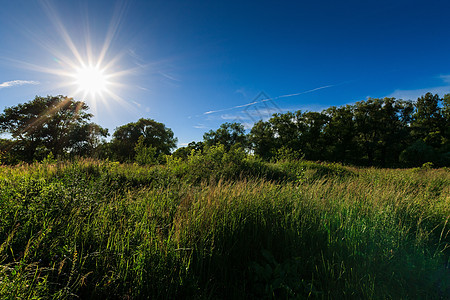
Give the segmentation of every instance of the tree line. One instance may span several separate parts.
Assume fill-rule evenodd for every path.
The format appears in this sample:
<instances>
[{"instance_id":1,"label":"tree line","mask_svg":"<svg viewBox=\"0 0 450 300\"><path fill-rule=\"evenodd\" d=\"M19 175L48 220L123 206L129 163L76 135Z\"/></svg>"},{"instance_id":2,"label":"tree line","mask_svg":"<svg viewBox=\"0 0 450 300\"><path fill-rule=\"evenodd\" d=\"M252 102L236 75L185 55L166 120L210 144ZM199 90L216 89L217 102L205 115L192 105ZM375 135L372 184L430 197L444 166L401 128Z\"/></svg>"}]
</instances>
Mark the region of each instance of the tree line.
<instances>
[{"instance_id":1,"label":"tree line","mask_svg":"<svg viewBox=\"0 0 450 300\"><path fill-rule=\"evenodd\" d=\"M89 108L84 102L76 101L72 98L60 96L35 97L35 99L26 103L6 108L0 116L0 133L6 134L7 138L0 139L0 158L3 162L11 164L25 162L40 161L50 156L63 159L82 156L104 159L108 158L122 162L133 161L136 154L136 145L141 136L141 144L152 148L155 156L169 155L176 146L177 141L171 129L154 120L141 118L137 121L118 127L113 134L110 142L105 139L109 136L108 130L90 121L93 115L87 112Z\"/></svg>"},{"instance_id":2,"label":"tree line","mask_svg":"<svg viewBox=\"0 0 450 300\"><path fill-rule=\"evenodd\" d=\"M450 93L441 98L428 92L413 102L391 98L378 99L373 98L350 105L333 106L320 112L300 111L274 114L268 121L261 120L255 123L247 135L242 124L237 123L223 123L217 131L212 130L204 134L203 146L222 144L228 149L235 147L245 147L266 161L282 157L295 159L304 158L308 160L341 162L359 165L391 166L414 166L429 162L439 166L450 166ZM200 143L192 143L184 149L179 149L173 154L186 155L190 150L201 148Z\"/></svg>"},{"instance_id":3,"label":"tree line","mask_svg":"<svg viewBox=\"0 0 450 300\"><path fill-rule=\"evenodd\" d=\"M428 93L413 101L400 100L393 98L373 99L357 102L352 105L334 106L320 112L300 111L274 114L270 119L257 121L247 134L241 123L224 123L216 130L211 130L203 135L203 141L191 143L171 153L176 147L177 140L170 128L155 120L142 118L137 121L116 128L110 141L105 140L109 135L108 130L90 121L93 115L88 112L88 106L83 102L64 96L37 97L29 102L6 108L0 116L0 131L6 138L0 139L0 160L5 163L11 163L40 161L50 156L64 158L83 156L127 162L152 163L164 163L165 154L184 159L194 152L199 153L215 145L223 145L226 151L237 148L245 149L249 153L268 161L280 159L301 159L338 162L362 165L391 166L417 166L429 161L438 166L450 166L450 93L442 97Z\"/></svg>"}]
</instances>

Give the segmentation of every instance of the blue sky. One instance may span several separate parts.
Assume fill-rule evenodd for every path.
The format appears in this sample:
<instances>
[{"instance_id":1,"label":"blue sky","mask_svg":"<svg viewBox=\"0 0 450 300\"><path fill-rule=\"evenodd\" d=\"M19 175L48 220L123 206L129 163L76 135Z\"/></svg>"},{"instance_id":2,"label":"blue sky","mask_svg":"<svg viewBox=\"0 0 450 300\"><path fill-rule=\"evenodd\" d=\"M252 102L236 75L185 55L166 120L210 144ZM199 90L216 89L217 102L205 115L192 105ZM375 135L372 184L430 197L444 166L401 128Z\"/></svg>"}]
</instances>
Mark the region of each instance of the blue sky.
<instances>
[{"instance_id":1,"label":"blue sky","mask_svg":"<svg viewBox=\"0 0 450 300\"><path fill-rule=\"evenodd\" d=\"M223 122L239 121L249 126L256 120L277 112L301 110L320 110L333 105L339 106L373 97L393 97L413 100L428 91L443 94L450 93L450 28L448 21L450 2L444 1L212 1L62 1L0 0L0 109L31 100L37 95L67 95L87 102L95 115L95 122L113 131L117 126L136 121L141 117L156 119L172 129L182 145L194 140L201 140L204 132L217 128ZM109 78L108 91L93 96L79 91L73 75L82 62L96 65L101 57L100 67Z\"/></svg>"}]
</instances>

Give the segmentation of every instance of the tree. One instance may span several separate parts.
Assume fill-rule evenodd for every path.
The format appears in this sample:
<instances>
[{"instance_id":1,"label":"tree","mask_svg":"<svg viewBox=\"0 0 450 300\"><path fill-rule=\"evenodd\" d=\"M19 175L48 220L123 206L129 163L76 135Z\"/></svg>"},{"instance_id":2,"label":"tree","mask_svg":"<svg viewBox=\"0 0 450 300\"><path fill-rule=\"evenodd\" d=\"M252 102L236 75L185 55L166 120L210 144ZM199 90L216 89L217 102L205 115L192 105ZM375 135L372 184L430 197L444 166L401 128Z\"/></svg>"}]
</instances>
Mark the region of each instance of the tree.
<instances>
[{"instance_id":1,"label":"tree","mask_svg":"<svg viewBox=\"0 0 450 300\"><path fill-rule=\"evenodd\" d=\"M303 129L303 124L299 121L303 115L301 111L294 112L296 113L289 112L282 114L275 114L270 118L268 122L270 123L274 133L276 148L279 149L283 147L290 149L294 151L302 151L303 147L301 136Z\"/></svg>"},{"instance_id":2,"label":"tree","mask_svg":"<svg viewBox=\"0 0 450 300\"><path fill-rule=\"evenodd\" d=\"M229 151L233 146L242 147L246 147L248 143L247 137L245 133L245 130L243 125L239 123L230 123L226 122L221 125L216 131L211 130L203 135L204 143L207 146L219 145L220 144L224 145L226 151Z\"/></svg>"},{"instance_id":3,"label":"tree","mask_svg":"<svg viewBox=\"0 0 450 300\"><path fill-rule=\"evenodd\" d=\"M450 94L446 94L443 99L443 107L442 109L443 123L444 131L443 129L444 144L442 148L443 153L444 152L450 152Z\"/></svg>"},{"instance_id":4,"label":"tree","mask_svg":"<svg viewBox=\"0 0 450 300\"><path fill-rule=\"evenodd\" d=\"M276 150L274 131L270 123L261 120L256 122L252 128L249 135L249 141L253 150L255 154L264 159L269 160L275 154Z\"/></svg>"},{"instance_id":5,"label":"tree","mask_svg":"<svg viewBox=\"0 0 450 300\"><path fill-rule=\"evenodd\" d=\"M401 152L399 159L401 163L410 166L419 166L427 162L435 162L437 158L436 152L434 150L431 146L427 145L424 141L419 139L414 143Z\"/></svg>"},{"instance_id":6,"label":"tree","mask_svg":"<svg viewBox=\"0 0 450 300\"><path fill-rule=\"evenodd\" d=\"M100 149L105 142L104 137L108 136L108 130L94 123L90 123L74 128L68 134L68 140L72 148L71 153L76 155L83 156L91 156Z\"/></svg>"},{"instance_id":7,"label":"tree","mask_svg":"<svg viewBox=\"0 0 450 300\"><path fill-rule=\"evenodd\" d=\"M356 103L354 113L355 121L356 139L359 149L364 156L366 156L369 164L372 164L374 160L376 147L379 137L380 130L377 128L380 126L379 121L380 117L378 115L382 105L379 99L370 99L370 98L366 101L361 101Z\"/></svg>"},{"instance_id":8,"label":"tree","mask_svg":"<svg viewBox=\"0 0 450 300\"><path fill-rule=\"evenodd\" d=\"M302 129L301 135L302 149L306 159L317 160L324 159L326 144L324 130L329 120L328 116L324 113L314 112L305 112L298 121L298 127Z\"/></svg>"},{"instance_id":9,"label":"tree","mask_svg":"<svg viewBox=\"0 0 450 300\"><path fill-rule=\"evenodd\" d=\"M417 139L422 139L426 144L436 148L441 147L444 142L444 132L447 130L444 116L441 113L441 100L437 94L428 93L418 98L415 104L416 110L412 124L412 135Z\"/></svg>"},{"instance_id":10,"label":"tree","mask_svg":"<svg viewBox=\"0 0 450 300\"><path fill-rule=\"evenodd\" d=\"M136 154L135 156L135 160L138 164L143 165L153 165L157 163L156 150L157 149L149 145L148 147L144 145L144 136L140 136L136 145L134 149Z\"/></svg>"},{"instance_id":11,"label":"tree","mask_svg":"<svg viewBox=\"0 0 450 300\"><path fill-rule=\"evenodd\" d=\"M395 100L395 98L384 98L382 101L382 105L380 113L379 128L380 129L378 147L379 155L378 159L382 165L389 163L394 163L398 162L400 153L406 148L410 141L410 131L408 126L412 118L413 106L411 101Z\"/></svg>"},{"instance_id":12,"label":"tree","mask_svg":"<svg viewBox=\"0 0 450 300\"><path fill-rule=\"evenodd\" d=\"M93 115L87 112L89 108L84 102L76 101L71 98L60 95L59 96L35 97L35 99L26 103L6 108L0 116L0 133L8 133L12 138L13 143L9 151L13 153L18 159L26 161L39 160L46 156L51 152L56 156L64 156L70 154L87 154L98 145L102 138L106 137L108 134L107 130L94 123L88 123Z\"/></svg>"},{"instance_id":13,"label":"tree","mask_svg":"<svg viewBox=\"0 0 450 300\"><path fill-rule=\"evenodd\" d=\"M191 141L187 146L178 148L172 155L174 156L172 157L180 158L184 160L188 158L190 154L194 151L197 153L201 153L202 152L204 147L204 143L200 141L200 142Z\"/></svg>"},{"instance_id":14,"label":"tree","mask_svg":"<svg viewBox=\"0 0 450 300\"><path fill-rule=\"evenodd\" d=\"M326 150L327 159L334 161L338 161L342 162L349 161L353 155L356 148L355 143L355 127L353 111L354 107L350 105L338 107L331 107L322 112L327 115L329 119L329 121L324 130L326 145L327 143Z\"/></svg>"},{"instance_id":15,"label":"tree","mask_svg":"<svg viewBox=\"0 0 450 300\"><path fill-rule=\"evenodd\" d=\"M158 156L162 154L170 154L171 150L176 147L177 140L174 135L171 129L166 127L163 123L160 123L152 119L146 119L142 118L135 122L129 123L119 127L115 130L111 144L111 150L114 157L120 161L130 161L134 159L136 154L135 147L140 137L143 136L143 145L147 147L151 146L156 149L156 155Z\"/></svg>"}]
</instances>

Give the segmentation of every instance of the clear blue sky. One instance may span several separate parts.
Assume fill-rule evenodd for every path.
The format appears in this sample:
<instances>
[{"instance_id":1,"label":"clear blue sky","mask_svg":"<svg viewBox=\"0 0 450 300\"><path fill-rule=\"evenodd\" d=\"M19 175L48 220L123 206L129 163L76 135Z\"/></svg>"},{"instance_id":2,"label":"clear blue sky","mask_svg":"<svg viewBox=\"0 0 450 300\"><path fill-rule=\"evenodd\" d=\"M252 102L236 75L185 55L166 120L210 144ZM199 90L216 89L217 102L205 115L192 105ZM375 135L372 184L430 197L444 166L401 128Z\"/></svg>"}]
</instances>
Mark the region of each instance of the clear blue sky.
<instances>
[{"instance_id":1,"label":"clear blue sky","mask_svg":"<svg viewBox=\"0 0 450 300\"><path fill-rule=\"evenodd\" d=\"M239 121L251 125L252 121L277 111L314 110L356 102L371 97L393 97L413 100L427 91L443 94L450 93L450 27L449 23L450 1L237 1L62 1L0 0L0 109L31 100L37 95L67 95L87 102L95 115L94 121L113 132L116 127L143 117L157 120L172 129L182 145L194 140L201 140L204 132L217 128L223 122ZM83 61L96 64L103 51L101 67L109 78L108 91L93 96L79 92L72 76ZM243 105L254 102L260 91L275 99L248 106Z\"/></svg>"}]
</instances>

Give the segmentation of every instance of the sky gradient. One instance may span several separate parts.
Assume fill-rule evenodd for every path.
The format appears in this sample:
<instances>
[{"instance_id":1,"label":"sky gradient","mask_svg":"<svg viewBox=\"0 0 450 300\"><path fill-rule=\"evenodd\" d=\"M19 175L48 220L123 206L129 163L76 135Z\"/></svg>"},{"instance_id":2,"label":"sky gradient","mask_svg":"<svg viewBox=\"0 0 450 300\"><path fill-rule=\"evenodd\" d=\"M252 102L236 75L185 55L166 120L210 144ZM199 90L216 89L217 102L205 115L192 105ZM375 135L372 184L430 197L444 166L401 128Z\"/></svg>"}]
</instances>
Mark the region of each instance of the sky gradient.
<instances>
[{"instance_id":1,"label":"sky gradient","mask_svg":"<svg viewBox=\"0 0 450 300\"><path fill-rule=\"evenodd\" d=\"M173 130L180 147L192 141L201 141L204 132L218 128L221 123L237 121L249 126L257 119L266 118L273 112L316 110L352 103L372 97L393 97L412 100L429 91L443 95L450 92L450 26L448 22L450 2L440 1L219 1L52 1L0 0L0 109L31 100L36 96L65 95L87 102L95 116L93 121L113 132L115 128L143 117L155 119ZM78 92L72 75L80 64L88 62L100 65L110 77L109 92L94 97Z\"/></svg>"}]
</instances>

